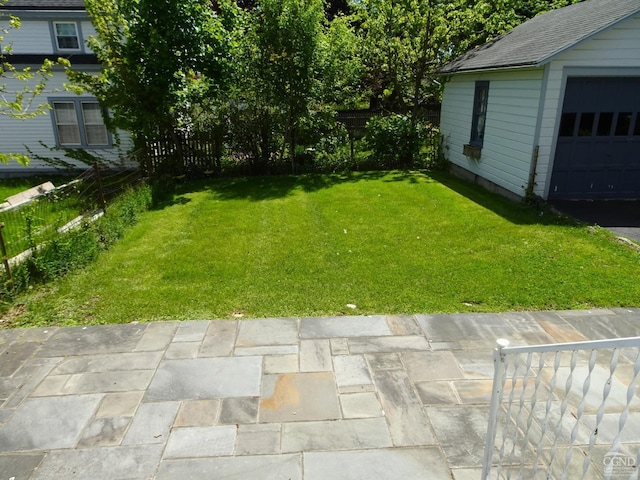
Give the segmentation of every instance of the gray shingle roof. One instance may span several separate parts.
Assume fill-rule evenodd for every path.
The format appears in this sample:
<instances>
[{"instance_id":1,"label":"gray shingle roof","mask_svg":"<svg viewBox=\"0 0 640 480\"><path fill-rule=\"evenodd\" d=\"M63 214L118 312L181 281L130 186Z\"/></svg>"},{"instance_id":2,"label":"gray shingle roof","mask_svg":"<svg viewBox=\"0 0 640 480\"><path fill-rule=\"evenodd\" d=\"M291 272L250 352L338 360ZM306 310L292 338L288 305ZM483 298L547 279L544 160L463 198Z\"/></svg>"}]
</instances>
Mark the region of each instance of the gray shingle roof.
<instances>
[{"instance_id":1,"label":"gray shingle roof","mask_svg":"<svg viewBox=\"0 0 640 480\"><path fill-rule=\"evenodd\" d=\"M509 32L459 57L441 68L440 72L445 73L506 68L512 67L542 65L558 54L599 32L630 16L640 13L640 0L586 0L586 1L542 14L518 26Z\"/></svg>"},{"instance_id":2,"label":"gray shingle roof","mask_svg":"<svg viewBox=\"0 0 640 480\"><path fill-rule=\"evenodd\" d=\"M8 0L2 7L3 9L10 10L14 9L17 10L80 10L85 9L84 0Z\"/></svg>"}]
</instances>

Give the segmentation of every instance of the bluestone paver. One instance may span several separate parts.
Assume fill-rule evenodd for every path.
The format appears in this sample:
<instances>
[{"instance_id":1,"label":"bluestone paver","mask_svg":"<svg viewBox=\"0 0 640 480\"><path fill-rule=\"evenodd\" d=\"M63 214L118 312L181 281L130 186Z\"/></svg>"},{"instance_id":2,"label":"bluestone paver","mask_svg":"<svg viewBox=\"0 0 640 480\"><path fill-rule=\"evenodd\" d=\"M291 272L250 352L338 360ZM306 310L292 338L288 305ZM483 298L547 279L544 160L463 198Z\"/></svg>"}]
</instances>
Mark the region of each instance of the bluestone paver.
<instances>
[{"instance_id":1,"label":"bluestone paver","mask_svg":"<svg viewBox=\"0 0 640 480\"><path fill-rule=\"evenodd\" d=\"M300 372L307 372L332 371L330 341L326 339L322 339L318 340L300 340Z\"/></svg>"},{"instance_id":2,"label":"bluestone paver","mask_svg":"<svg viewBox=\"0 0 640 480\"><path fill-rule=\"evenodd\" d=\"M237 432L235 452L236 455L254 455L277 454L281 453L281 436L282 424L270 424L238 425Z\"/></svg>"},{"instance_id":3,"label":"bluestone paver","mask_svg":"<svg viewBox=\"0 0 640 480\"><path fill-rule=\"evenodd\" d=\"M417 478L466 480L480 476L492 385L494 340L503 336L516 345L574 341L640 334L640 309L615 308L589 311L515 312L492 314L344 316L324 318L282 318L239 320L198 320L84 327L0 330L0 474L20 480L74 478L143 480L150 479L332 480ZM583 382L588 376L589 354L578 354L576 368L571 372L571 353L559 355L549 420L563 436L572 435ZM626 404L627 386L634 377L633 351L622 350L610 386L608 408L598 426L598 438L592 455L596 464L589 478L604 478L602 460L609 447L598 442L615 438L620 415ZM608 381L610 358L598 355L590 377L593 387L585 399L583 423L575 430L577 443L586 446L595 427L603 386ZM621 452L635 452L640 444L640 392L636 392L630 405ZM551 377L545 367L529 433L532 442L541 438ZM566 414L560 419L563 390L572 373ZM572 456L570 479L581 469L582 455ZM524 475L531 475L531 454L524 457ZM542 446L542 459L550 459L549 448ZM551 354L544 359L548 367L556 361ZM530 403L523 404L523 415L529 413ZM533 374L540 356L533 355ZM527 395L531 394L535 382L529 381ZM550 440L549 428L543 439Z\"/></svg>"},{"instance_id":4,"label":"bluestone paver","mask_svg":"<svg viewBox=\"0 0 640 480\"><path fill-rule=\"evenodd\" d=\"M206 400L186 400L182 402L173 426L178 427L201 426L211 426L215 424L218 418L220 409L221 399L210 399Z\"/></svg>"},{"instance_id":5,"label":"bluestone paver","mask_svg":"<svg viewBox=\"0 0 640 480\"><path fill-rule=\"evenodd\" d=\"M333 358L336 380L338 387L345 387L363 385L371 385L373 382L365 359L363 355L340 355Z\"/></svg>"},{"instance_id":6,"label":"bluestone paver","mask_svg":"<svg viewBox=\"0 0 640 480\"><path fill-rule=\"evenodd\" d=\"M238 335L235 346L244 348L249 347L265 346L284 345L298 345L298 331L297 320L293 319L266 319L262 320L246 320L240 323Z\"/></svg>"},{"instance_id":7,"label":"bluestone paver","mask_svg":"<svg viewBox=\"0 0 640 480\"><path fill-rule=\"evenodd\" d=\"M384 316L361 316L347 317L313 318L304 318L300 320L300 332L301 338L325 338L375 336L392 335L392 332Z\"/></svg>"},{"instance_id":8,"label":"bluestone paver","mask_svg":"<svg viewBox=\"0 0 640 480\"><path fill-rule=\"evenodd\" d=\"M262 393L259 408L259 419L260 423L269 422L279 422L340 419L340 410L334 375L328 372L312 372L308 373L270 375L263 376Z\"/></svg>"},{"instance_id":9,"label":"bluestone paver","mask_svg":"<svg viewBox=\"0 0 640 480\"><path fill-rule=\"evenodd\" d=\"M145 403L141 404L123 441L123 445L150 444L165 444L170 431L176 417L179 406L179 402L159 402L157 403Z\"/></svg>"},{"instance_id":10,"label":"bluestone paver","mask_svg":"<svg viewBox=\"0 0 640 480\"><path fill-rule=\"evenodd\" d=\"M133 416L141 401L144 393L143 391L131 391L129 392L112 393L104 395L104 396L96 415L97 418L124 417Z\"/></svg>"},{"instance_id":11,"label":"bluestone paver","mask_svg":"<svg viewBox=\"0 0 640 480\"><path fill-rule=\"evenodd\" d=\"M56 450L49 452L32 478L32 480L69 479L75 478L80 479L102 480L135 479L152 478L159 463L164 445L137 445L125 447L113 447L67 450Z\"/></svg>"},{"instance_id":12,"label":"bluestone paver","mask_svg":"<svg viewBox=\"0 0 640 480\"><path fill-rule=\"evenodd\" d=\"M180 322L177 330L173 339L173 342L198 342L203 340L208 328L208 321L191 321Z\"/></svg>"},{"instance_id":13,"label":"bluestone paver","mask_svg":"<svg viewBox=\"0 0 640 480\"><path fill-rule=\"evenodd\" d=\"M432 445L436 443L429 421L425 414L420 400L414 390L407 373L402 370L380 370L373 373L381 402L395 446Z\"/></svg>"},{"instance_id":14,"label":"bluestone paver","mask_svg":"<svg viewBox=\"0 0 640 480\"><path fill-rule=\"evenodd\" d=\"M245 424L257 422L260 398L256 396L257 397L242 397L226 398L222 399L219 423L224 424Z\"/></svg>"},{"instance_id":15,"label":"bluestone paver","mask_svg":"<svg viewBox=\"0 0 640 480\"><path fill-rule=\"evenodd\" d=\"M0 454L0 471L3 476L8 479L21 480L29 480L32 476L33 473L45 457L45 453L33 453L31 454Z\"/></svg>"},{"instance_id":16,"label":"bluestone paver","mask_svg":"<svg viewBox=\"0 0 640 480\"><path fill-rule=\"evenodd\" d=\"M393 449L338 452L310 452L304 454L304 480L342 480L365 479L387 480L406 479L419 479L426 478L436 480L450 480L451 475L445 459L436 447L415 449Z\"/></svg>"},{"instance_id":17,"label":"bluestone paver","mask_svg":"<svg viewBox=\"0 0 640 480\"><path fill-rule=\"evenodd\" d=\"M115 446L120 444L123 438L127 428L131 422L131 417L116 417L114 418L97 418L86 426L82 433L81 437L78 443L78 447L82 448L91 447Z\"/></svg>"},{"instance_id":18,"label":"bluestone paver","mask_svg":"<svg viewBox=\"0 0 640 480\"><path fill-rule=\"evenodd\" d=\"M179 458L210 457L230 455L233 453L236 435L236 427L231 425L224 426L192 427L174 428L170 434L166 449L164 453L164 458Z\"/></svg>"},{"instance_id":19,"label":"bluestone paver","mask_svg":"<svg viewBox=\"0 0 640 480\"><path fill-rule=\"evenodd\" d=\"M363 353L398 352L413 351L422 351L430 349L428 343L424 336L419 336L413 335L411 336L377 337L369 338L356 338L350 341L350 352L354 354Z\"/></svg>"},{"instance_id":20,"label":"bluestone paver","mask_svg":"<svg viewBox=\"0 0 640 480\"><path fill-rule=\"evenodd\" d=\"M362 392L360 393L353 393L340 395L340 401L344 418L369 418L382 416L382 408L375 392Z\"/></svg>"},{"instance_id":21,"label":"bluestone paver","mask_svg":"<svg viewBox=\"0 0 640 480\"><path fill-rule=\"evenodd\" d=\"M35 398L26 400L0 429L0 451L20 451L54 449L71 448L75 447L82 431L97 408L102 399L102 395L79 395L77 396L64 396L48 398Z\"/></svg>"},{"instance_id":22,"label":"bluestone paver","mask_svg":"<svg viewBox=\"0 0 640 480\"><path fill-rule=\"evenodd\" d=\"M259 396L262 361L261 357L219 358L205 358L178 360L168 360L161 362L148 390L144 401L161 401L216 398L243 396Z\"/></svg>"},{"instance_id":23,"label":"bluestone paver","mask_svg":"<svg viewBox=\"0 0 640 480\"><path fill-rule=\"evenodd\" d=\"M165 460L161 461L156 480L200 480L204 478L213 478L223 480L245 480L250 479L273 480L302 480L301 454L290 454L288 455L268 455L244 456Z\"/></svg>"},{"instance_id":24,"label":"bluestone paver","mask_svg":"<svg viewBox=\"0 0 640 480\"><path fill-rule=\"evenodd\" d=\"M391 435L384 418L371 418L369 419L353 419L319 422L293 422L283 424L282 441L282 452L329 451L392 447Z\"/></svg>"}]
</instances>

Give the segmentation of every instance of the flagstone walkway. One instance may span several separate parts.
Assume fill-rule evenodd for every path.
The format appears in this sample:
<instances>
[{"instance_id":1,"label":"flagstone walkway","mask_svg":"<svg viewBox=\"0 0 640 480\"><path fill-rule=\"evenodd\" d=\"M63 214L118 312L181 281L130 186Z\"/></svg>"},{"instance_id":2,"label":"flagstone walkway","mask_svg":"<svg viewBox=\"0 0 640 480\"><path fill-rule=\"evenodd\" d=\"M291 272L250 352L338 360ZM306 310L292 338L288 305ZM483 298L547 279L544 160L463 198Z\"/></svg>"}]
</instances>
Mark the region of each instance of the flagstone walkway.
<instances>
[{"instance_id":1,"label":"flagstone walkway","mask_svg":"<svg viewBox=\"0 0 640 480\"><path fill-rule=\"evenodd\" d=\"M479 479L493 372L492 351L497 338L508 338L514 345L564 342L640 335L640 309L524 313L302 318L168 322L83 327L0 330L0 479L240 479L244 480Z\"/></svg>"}]
</instances>

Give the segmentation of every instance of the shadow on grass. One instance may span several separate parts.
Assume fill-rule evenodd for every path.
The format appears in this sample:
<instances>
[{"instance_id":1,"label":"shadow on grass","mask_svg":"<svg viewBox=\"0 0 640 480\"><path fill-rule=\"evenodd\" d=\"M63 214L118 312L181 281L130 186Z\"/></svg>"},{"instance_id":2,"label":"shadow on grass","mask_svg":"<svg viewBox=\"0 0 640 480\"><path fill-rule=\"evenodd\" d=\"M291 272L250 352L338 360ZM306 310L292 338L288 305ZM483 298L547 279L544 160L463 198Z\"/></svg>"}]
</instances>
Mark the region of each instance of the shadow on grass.
<instances>
[{"instance_id":1,"label":"shadow on grass","mask_svg":"<svg viewBox=\"0 0 640 480\"><path fill-rule=\"evenodd\" d=\"M368 172L356 172L341 174L314 174L275 176L226 178L209 180L203 180L181 185L177 189L176 194L183 194L195 191L210 191L214 198L220 200L230 200L241 199L253 201L271 200L287 197L297 191L312 192L334 187L341 184L377 180L418 183L420 181L431 181L429 175L423 172L419 173L406 171L370 171Z\"/></svg>"},{"instance_id":2,"label":"shadow on grass","mask_svg":"<svg viewBox=\"0 0 640 480\"><path fill-rule=\"evenodd\" d=\"M365 181L404 182L410 184L438 182L458 194L515 224L566 225L576 225L575 221L567 217L558 216L546 208L535 208L526 204L513 202L497 194L488 191L479 186L464 181L446 172L396 170L394 171L379 171L355 172L340 174L316 174L205 179L178 185L176 189L177 198L162 207L181 202L182 196L191 192L208 191L216 200L239 200L260 201L284 198L299 190L306 192L313 192L347 183L355 183Z\"/></svg>"},{"instance_id":3,"label":"shadow on grass","mask_svg":"<svg viewBox=\"0 0 640 480\"><path fill-rule=\"evenodd\" d=\"M578 225L575 221L569 217L557 215L545 206L541 207L536 207L512 201L492 192L490 192L478 185L472 184L445 172L432 172L431 176L433 180L437 181L448 188L471 201L491 211L512 223L522 225L531 225L535 224L544 225Z\"/></svg>"}]
</instances>

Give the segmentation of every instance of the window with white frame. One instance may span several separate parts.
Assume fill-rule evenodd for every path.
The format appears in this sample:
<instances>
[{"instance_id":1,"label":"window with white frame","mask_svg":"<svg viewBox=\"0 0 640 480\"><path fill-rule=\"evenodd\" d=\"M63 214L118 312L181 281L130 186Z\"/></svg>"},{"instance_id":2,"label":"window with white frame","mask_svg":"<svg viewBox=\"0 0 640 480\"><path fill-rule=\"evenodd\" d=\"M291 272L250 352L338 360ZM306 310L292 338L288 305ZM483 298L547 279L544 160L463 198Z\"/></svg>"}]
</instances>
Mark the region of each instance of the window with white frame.
<instances>
[{"instance_id":1,"label":"window with white frame","mask_svg":"<svg viewBox=\"0 0 640 480\"><path fill-rule=\"evenodd\" d=\"M111 140L103 120L103 112L97 101L88 99L70 99L50 100L51 105L57 145L63 147L86 147L90 148L111 146Z\"/></svg>"},{"instance_id":2,"label":"window with white frame","mask_svg":"<svg viewBox=\"0 0 640 480\"><path fill-rule=\"evenodd\" d=\"M53 22L53 34L55 41L56 50L61 51L80 51L82 43L81 42L78 26L76 22Z\"/></svg>"}]
</instances>

